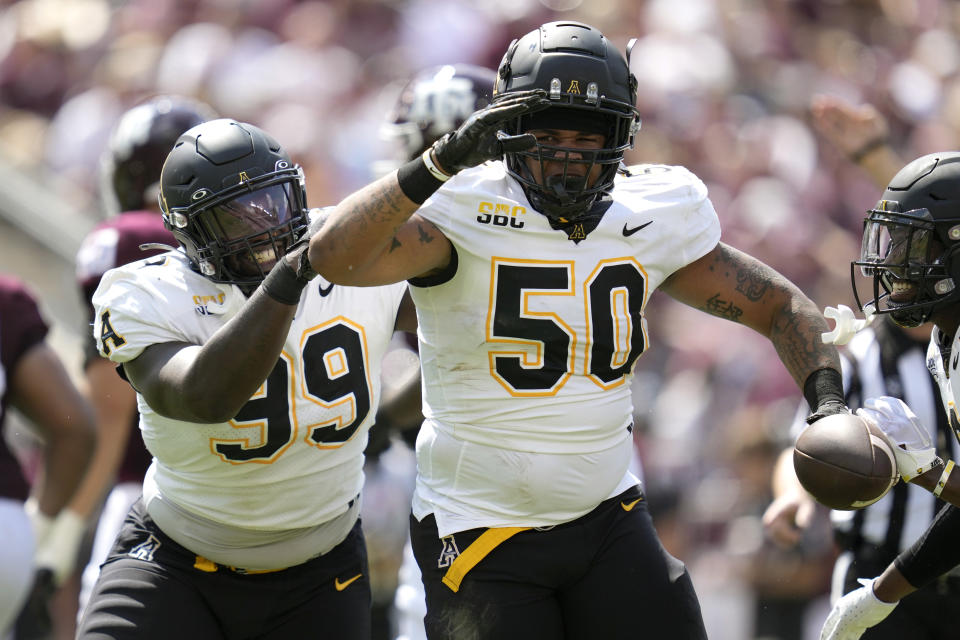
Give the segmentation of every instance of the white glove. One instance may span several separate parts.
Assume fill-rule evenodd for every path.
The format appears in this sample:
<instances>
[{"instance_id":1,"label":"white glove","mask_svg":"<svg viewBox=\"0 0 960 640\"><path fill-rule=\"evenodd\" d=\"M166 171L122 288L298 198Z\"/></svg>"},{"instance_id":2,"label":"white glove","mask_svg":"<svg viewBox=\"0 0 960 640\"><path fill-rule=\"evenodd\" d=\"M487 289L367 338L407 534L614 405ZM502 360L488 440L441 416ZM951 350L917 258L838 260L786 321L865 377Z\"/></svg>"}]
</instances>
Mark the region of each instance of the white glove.
<instances>
[{"instance_id":1,"label":"white glove","mask_svg":"<svg viewBox=\"0 0 960 640\"><path fill-rule=\"evenodd\" d=\"M845 595L837 601L827 618L821 631L820 640L857 640L869 628L884 620L897 605L897 602L887 603L878 599L874 593L873 586L875 579L859 579L858 582L863 586Z\"/></svg>"},{"instance_id":2,"label":"white glove","mask_svg":"<svg viewBox=\"0 0 960 640\"><path fill-rule=\"evenodd\" d=\"M865 309L865 319L857 319L852 309L840 303L837 307L826 307L823 313L824 317L835 321L835 327L831 332L821 333L821 339L826 344L844 345L848 343L855 333L871 324L875 316L870 308Z\"/></svg>"},{"instance_id":3,"label":"white glove","mask_svg":"<svg viewBox=\"0 0 960 640\"><path fill-rule=\"evenodd\" d=\"M903 401L892 397L882 396L880 397L867 399L863 408L857 410L856 414L879 429L885 435L895 454L898 470L902 478L907 482L928 471L940 462L928 431L913 412Z\"/></svg>"}]
</instances>

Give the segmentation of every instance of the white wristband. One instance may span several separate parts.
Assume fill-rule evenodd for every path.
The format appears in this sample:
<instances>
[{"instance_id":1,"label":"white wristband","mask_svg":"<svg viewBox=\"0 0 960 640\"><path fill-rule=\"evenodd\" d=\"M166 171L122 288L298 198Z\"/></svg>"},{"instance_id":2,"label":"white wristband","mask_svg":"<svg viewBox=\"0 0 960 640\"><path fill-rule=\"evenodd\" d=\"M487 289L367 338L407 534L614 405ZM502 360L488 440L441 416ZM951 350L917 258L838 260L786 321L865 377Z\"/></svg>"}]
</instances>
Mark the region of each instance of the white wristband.
<instances>
[{"instance_id":1,"label":"white wristband","mask_svg":"<svg viewBox=\"0 0 960 640\"><path fill-rule=\"evenodd\" d=\"M46 537L38 543L35 559L38 568L47 568L52 571L55 584L60 585L68 577L75 567L79 548L86 530L86 523L84 519L71 509L65 508L54 519L51 527Z\"/></svg>"},{"instance_id":2,"label":"white wristband","mask_svg":"<svg viewBox=\"0 0 960 640\"><path fill-rule=\"evenodd\" d=\"M948 460L935 488L932 491L935 496L939 497L945 487L954 468L955 464L953 460Z\"/></svg>"},{"instance_id":3,"label":"white wristband","mask_svg":"<svg viewBox=\"0 0 960 640\"><path fill-rule=\"evenodd\" d=\"M433 177L442 182L448 181L452 176L448 175L442 171L440 169L434 162L431 156L431 148L427 148L422 155L422 159L426 167Z\"/></svg>"}]
</instances>

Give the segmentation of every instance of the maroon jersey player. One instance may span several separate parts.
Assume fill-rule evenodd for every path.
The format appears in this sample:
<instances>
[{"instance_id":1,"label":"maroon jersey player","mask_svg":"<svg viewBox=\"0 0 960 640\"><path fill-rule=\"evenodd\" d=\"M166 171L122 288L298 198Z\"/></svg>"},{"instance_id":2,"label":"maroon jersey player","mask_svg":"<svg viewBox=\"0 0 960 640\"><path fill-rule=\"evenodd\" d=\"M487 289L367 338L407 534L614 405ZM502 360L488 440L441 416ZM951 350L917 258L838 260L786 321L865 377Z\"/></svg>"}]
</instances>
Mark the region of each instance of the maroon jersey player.
<instances>
[{"instance_id":1,"label":"maroon jersey player","mask_svg":"<svg viewBox=\"0 0 960 640\"><path fill-rule=\"evenodd\" d=\"M5 438L0 439L0 554L0 637L4 637L21 611L17 634L43 630L51 624L45 605L54 587L72 567L83 532L83 519L66 506L88 465L95 439L92 412L73 384L55 352L45 342L48 329L32 296L17 279L0 275L0 425L5 425L9 408L15 408L34 426L43 445L36 469L27 468Z\"/></svg>"}]
</instances>

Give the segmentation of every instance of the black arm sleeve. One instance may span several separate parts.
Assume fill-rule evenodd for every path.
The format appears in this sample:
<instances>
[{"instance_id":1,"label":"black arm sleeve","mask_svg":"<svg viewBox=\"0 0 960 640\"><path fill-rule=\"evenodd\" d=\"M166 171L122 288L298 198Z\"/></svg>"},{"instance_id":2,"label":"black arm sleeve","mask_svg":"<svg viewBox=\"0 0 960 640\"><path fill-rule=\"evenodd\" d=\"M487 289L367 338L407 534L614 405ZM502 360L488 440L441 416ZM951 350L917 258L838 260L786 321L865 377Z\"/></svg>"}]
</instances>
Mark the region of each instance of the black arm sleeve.
<instances>
[{"instance_id":1,"label":"black arm sleeve","mask_svg":"<svg viewBox=\"0 0 960 640\"><path fill-rule=\"evenodd\" d=\"M894 561L896 567L913 587L921 588L960 564L960 509L951 505L946 505L939 513L921 537L909 548L903 551Z\"/></svg>"}]
</instances>

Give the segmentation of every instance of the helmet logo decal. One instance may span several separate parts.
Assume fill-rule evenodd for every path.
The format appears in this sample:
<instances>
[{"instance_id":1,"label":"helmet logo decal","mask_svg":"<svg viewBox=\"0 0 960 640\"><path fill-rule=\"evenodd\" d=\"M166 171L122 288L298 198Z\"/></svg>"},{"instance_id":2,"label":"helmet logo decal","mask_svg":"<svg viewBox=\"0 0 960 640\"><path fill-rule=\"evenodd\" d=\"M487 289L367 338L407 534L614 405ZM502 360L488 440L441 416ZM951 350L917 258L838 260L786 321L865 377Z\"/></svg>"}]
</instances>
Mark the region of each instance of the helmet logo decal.
<instances>
[{"instance_id":1,"label":"helmet logo decal","mask_svg":"<svg viewBox=\"0 0 960 640\"><path fill-rule=\"evenodd\" d=\"M197 201L206 197L211 193L207 189L201 188L194 192L191 196L191 200Z\"/></svg>"},{"instance_id":2,"label":"helmet logo decal","mask_svg":"<svg viewBox=\"0 0 960 640\"><path fill-rule=\"evenodd\" d=\"M572 80L567 90L567 93L579 95L581 94L581 92L578 80Z\"/></svg>"},{"instance_id":3,"label":"helmet logo decal","mask_svg":"<svg viewBox=\"0 0 960 640\"><path fill-rule=\"evenodd\" d=\"M251 180L246 172L247 171L241 171L239 175L239 181L242 182L248 182Z\"/></svg>"}]
</instances>

